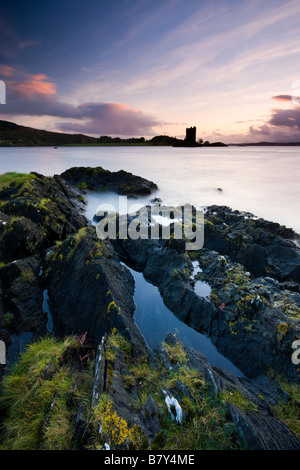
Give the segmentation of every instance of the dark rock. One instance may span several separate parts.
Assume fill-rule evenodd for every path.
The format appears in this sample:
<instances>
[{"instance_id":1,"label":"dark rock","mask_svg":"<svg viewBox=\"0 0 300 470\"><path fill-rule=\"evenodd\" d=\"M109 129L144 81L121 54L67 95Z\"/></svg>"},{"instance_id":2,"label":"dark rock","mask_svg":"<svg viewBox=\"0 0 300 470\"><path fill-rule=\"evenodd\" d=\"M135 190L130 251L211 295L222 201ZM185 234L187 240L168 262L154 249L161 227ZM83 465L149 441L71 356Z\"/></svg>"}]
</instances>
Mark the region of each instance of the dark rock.
<instances>
[{"instance_id":1,"label":"dark rock","mask_svg":"<svg viewBox=\"0 0 300 470\"><path fill-rule=\"evenodd\" d=\"M289 400L289 395L286 391L282 390L278 384L275 381L268 377L263 375L260 375L250 380L245 377L239 379L242 384L244 384L247 389L256 396L261 395L265 401L269 404L273 406L277 405L280 402L285 403Z\"/></svg>"},{"instance_id":2,"label":"dark rock","mask_svg":"<svg viewBox=\"0 0 300 470\"><path fill-rule=\"evenodd\" d=\"M121 170L117 172L111 172L100 167L93 168L89 167L74 167L67 170L61 174L61 177L65 179L70 184L92 190L109 190L117 192L118 194L129 195L144 195L151 194L154 190L158 189L156 184L146 179Z\"/></svg>"},{"instance_id":3,"label":"dark rock","mask_svg":"<svg viewBox=\"0 0 300 470\"><path fill-rule=\"evenodd\" d=\"M158 412L155 404L152 397L148 396L147 400L143 406L141 410L140 417L145 435L150 444L156 436L161 430L161 428L158 416Z\"/></svg>"},{"instance_id":4,"label":"dark rock","mask_svg":"<svg viewBox=\"0 0 300 470\"><path fill-rule=\"evenodd\" d=\"M299 235L292 230L278 224L260 219L256 219L252 214L234 211L227 207L223 206L209 206L205 212L204 245L208 249L216 251L223 255L228 255L232 261L236 261L242 264L255 276L263 276L268 275L277 279L282 282L291 281L300 282L300 250L292 240L299 239Z\"/></svg>"},{"instance_id":5,"label":"dark rock","mask_svg":"<svg viewBox=\"0 0 300 470\"><path fill-rule=\"evenodd\" d=\"M158 204L162 203L162 200L160 198L156 197L150 200L152 201L149 201L153 204Z\"/></svg>"},{"instance_id":6,"label":"dark rock","mask_svg":"<svg viewBox=\"0 0 300 470\"><path fill-rule=\"evenodd\" d=\"M80 335L86 332L91 341L96 344L100 343L103 336L115 328L126 337L130 339L137 351L145 351L145 344L140 333L132 319L135 307L133 299L134 289L134 280L130 272L115 259L112 247L109 242L99 241L93 227L89 227L81 234L81 238L70 237L50 255L46 268L47 275L45 281L47 283L55 334L61 336L72 334Z\"/></svg>"},{"instance_id":7,"label":"dark rock","mask_svg":"<svg viewBox=\"0 0 300 470\"><path fill-rule=\"evenodd\" d=\"M27 182L18 186L12 184L0 192L1 207L0 220L0 249L2 253L1 258L6 262L33 255L40 254L47 248L71 234L76 232L88 223L82 212L84 206L80 199L81 193L57 175L52 178L43 176L33 172Z\"/></svg>"},{"instance_id":8,"label":"dark rock","mask_svg":"<svg viewBox=\"0 0 300 470\"><path fill-rule=\"evenodd\" d=\"M113 400L114 406L116 408L118 416L120 416L127 422L130 427L134 424L134 417L132 413L132 402L133 396L137 397L134 393L134 391L126 389L123 379L124 375L128 374L128 369L125 363L124 357L124 353L119 349L117 352L115 361L113 367L113 373L107 374L106 378L105 391L110 395Z\"/></svg>"},{"instance_id":9,"label":"dark rock","mask_svg":"<svg viewBox=\"0 0 300 470\"><path fill-rule=\"evenodd\" d=\"M4 341L7 345L7 341L6 341L3 339L7 336L6 335L9 337L7 330L4 316L6 312L5 311L3 293L3 286L1 278L0 281L0 340Z\"/></svg>"},{"instance_id":10,"label":"dark rock","mask_svg":"<svg viewBox=\"0 0 300 470\"><path fill-rule=\"evenodd\" d=\"M2 236L0 240L0 246L2 247L3 257L6 262L25 257L30 256L45 249L47 245L44 234L44 230L29 219L23 218L15 219L9 216L8 222L6 226L6 230L2 232Z\"/></svg>"},{"instance_id":11,"label":"dark rock","mask_svg":"<svg viewBox=\"0 0 300 470\"><path fill-rule=\"evenodd\" d=\"M203 249L200 256L200 264L203 268L201 279L209 283L213 290L218 293L215 303L215 312L209 334L218 348L225 356L229 357L248 375L253 376L266 373L269 366L273 368L280 374L284 374L293 380L299 381L298 373L291 360L291 346L293 339L297 337L299 327L296 320L298 314L300 302L299 294L282 290L279 282L269 277L252 279L243 267L236 263L232 263L228 257L222 258L218 253Z\"/></svg>"},{"instance_id":12,"label":"dark rock","mask_svg":"<svg viewBox=\"0 0 300 470\"><path fill-rule=\"evenodd\" d=\"M4 302L5 310L10 312L13 317L9 324L9 332L18 335L26 331L30 331L37 335L42 335L46 333L46 329L47 317L42 308L43 298L43 291L39 282L39 275L41 262L40 258L30 257L14 261L6 265L0 269L0 278L5 291L5 295Z\"/></svg>"},{"instance_id":13,"label":"dark rock","mask_svg":"<svg viewBox=\"0 0 300 470\"><path fill-rule=\"evenodd\" d=\"M75 441L79 444L79 448L83 446L85 442L87 442L89 436L88 427L88 411L87 407L85 403L80 403L77 409L77 412L74 421L74 437Z\"/></svg>"},{"instance_id":14,"label":"dark rock","mask_svg":"<svg viewBox=\"0 0 300 470\"><path fill-rule=\"evenodd\" d=\"M299 293L300 293L300 287L299 283L293 282L285 282L280 284L280 289L285 290L293 291Z\"/></svg>"},{"instance_id":15,"label":"dark rock","mask_svg":"<svg viewBox=\"0 0 300 470\"><path fill-rule=\"evenodd\" d=\"M243 411L234 405L230 405L230 411L233 419L239 429L240 435L246 449L249 450L300 450L300 444L298 440L285 424L271 416L267 416L251 411L247 414Z\"/></svg>"}]
</instances>

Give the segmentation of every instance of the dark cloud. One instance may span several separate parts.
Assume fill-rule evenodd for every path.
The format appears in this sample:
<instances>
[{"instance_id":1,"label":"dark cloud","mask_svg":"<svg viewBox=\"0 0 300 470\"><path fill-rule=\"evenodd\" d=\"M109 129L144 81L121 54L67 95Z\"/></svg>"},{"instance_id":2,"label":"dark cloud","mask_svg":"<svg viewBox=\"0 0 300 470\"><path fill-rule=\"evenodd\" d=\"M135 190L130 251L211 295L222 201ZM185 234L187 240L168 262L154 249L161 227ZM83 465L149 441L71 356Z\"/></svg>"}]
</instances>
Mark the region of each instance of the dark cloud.
<instances>
[{"instance_id":1,"label":"dark cloud","mask_svg":"<svg viewBox=\"0 0 300 470\"><path fill-rule=\"evenodd\" d=\"M296 129L300 130L300 105L299 107L291 109L282 109L284 110L279 109L273 110L273 113L271 119L269 120L269 124L273 126L279 127L283 127L287 128Z\"/></svg>"},{"instance_id":2,"label":"dark cloud","mask_svg":"<svg viewBox=\"0 0 300 470\"><path fill-rule=\"evenodd\" d=\"M125 104L117 103L88 103L83 105L78 106L77 111L81 119L85 119L85 122L73 122L60 124L60 129L69 132L79 132L89 134L106 135L104 134L133 135L148 134L153 127L160 124L157 120L138 110L131 108Z\"/></svg>"},{"instance_id":3,"label":"dark cloud","mask_svg":"<svg viewBox=\"0 0 300 470\"><path fill-rule=\"evenodd\" d=\"M271 142L275 143L296 142L300 142L300 134L299 130L285 127L273 126L265 124L265 125L255 128L251 126L245 140L249 142Z\"/></svg>"},{"instance_id":4,"label":"dark cloud","mask_svg":"<svg viewBox=\"0 0 300 470\"><path fill-rule=\"evenodd\" d=\"M252 125L249 129L249 134L252 135L269 136L271 133L271 127L265 124L261 126L260 126L257 128L256 128L253 126Z\"/></svg>"},{"instance_id":5,"label":"dark cloud","mask_svg":"<svg viewBox=\"0 0 300 470\"><path fill-rule=\"evenodd\" d=\"M263 125L256 127L250 126L248 135L251 137L271 142L300 142L300 107L296 98L290 95L277 95L271 99L286 102L293 102L294 106L288 109L273 109L271 116Z\"/></svg>"}]
</instances>

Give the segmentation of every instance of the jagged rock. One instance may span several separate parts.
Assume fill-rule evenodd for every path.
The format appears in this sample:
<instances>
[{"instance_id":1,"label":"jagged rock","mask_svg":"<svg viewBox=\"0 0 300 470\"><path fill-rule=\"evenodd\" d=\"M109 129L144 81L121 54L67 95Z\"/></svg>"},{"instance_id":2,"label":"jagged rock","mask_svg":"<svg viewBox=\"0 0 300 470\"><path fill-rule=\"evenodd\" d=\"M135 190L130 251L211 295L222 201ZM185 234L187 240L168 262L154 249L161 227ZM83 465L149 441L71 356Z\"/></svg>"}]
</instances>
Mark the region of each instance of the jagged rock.
<instances>
[{"instance_id":1,"label":"jagged rock","mask_svg":"<svg viewBox=\"0 0 300 470\"><path fill-rule=\"evenodd\" d=\"M271 416L267 416L251 411L247 414L236 406L231 404L230 411L233 419L239 429L240 435L246 449L249 450L300 450L300 443L285 424Z\"/></svg>"},{"instance_id":2,"label":"jagged rock","mask_svg":"<svg viewBox=\"0 0 300 470\"><path fill-rule=\"evenodd\" d=\"M20 258L26 257L35 254L35 253L43 250L46 246L44 233L44 229L33 222L29 219L23 217L18 219L12 217L8 217L8 221L4 231L2 233L0 243L5 261L11 261ZM1 213L0 217L2 217Z\"/></svg>"},{"instance_id":3,"label":"jagged rock","mask_svg":"<svg viewBox=\"0 0 300 470\"><path fill-rule=\"evenodd\" d=\"M205 213L204 240L204 247L218 252L223 255L228 255L232 261L236 261L242 264L255 276L263 276L268 275L282 281L293 281L300 282L300 250L293 241L299 239L299 235L292 230L278 224L261 219L257 219L251 214L232 210L225 206L209 206Z\"/></svg>"},{"instance_id":4,"label":"jagged rock","mask_svg":"<svg viewBox=\"0 0 300 470\"><path fill-rule=\"evenodd\" d=\"M98 241L94 227L89 227L81 234L81 238L70 237L50 255L46 264L46 280L54 325L54 333L60 336L71 334L81 335L86 332L89 339L96 344L100 343L103 336L115 328L131 340L137 351L145 351L145 344L139 331L132 320L135 307L133 299L134 289L134 280L131 274L114 256L113 250L109 242Z\"/></svg>"},{"instance_id":5,"label":"jagged rock","mask_svg":"<svg viewBox=\"0 0 300 470\"><path fill-rule=\"evenodd\" d=\"M149 443L152 441L161 430L161 428L158 416L158 412L155 404L150 394L147 399L141 410L140 417L145 434L146 437Z\"/></svg>"},{"instance_id":6,"label":"jagged rock","mask_svg":"<svg viewBox=\"0 0 300 470\"><path fill-rule=\"evenodd\" d=\"M5 295L2 294L2 319L4 314L8 315L9 319L5 328L2 332L1 339L5 341L8 353L11 342L11 334L20 335L25 332L32 332L34 339L46 333L47 316L42 309L43 297L43 291L39 282L39 276L41 260L35 257L29 257L9 263L0 269L0 279Z\"/></svg>"},{"instance_id":7,"label":"jagged rock","mask_svg":"<svg viewBox=\"0 0 300 470\"><path fill-rule=\"evenodd\" d=\"M274 406L280 402L287 403L289 395L286 391L282 390L279 386L275 381L268 377L263 375L259 375L251 380L245 377L239 379L242 384L244 384L247 389L257 396L261 395L266 402L271 405Z\"/></svg>"},{"instance_id":8,"label":"jagged rock","mask_svg":"<svg viewBox=\"0 0 300 470\"><path fill-rule=\"evenodd\" d=\"M269 277L251 279L250 273L237 263L232 263L228 256L222 257L216 252L203 249L199 255L199 261L202 267L201 279L208 283L215 292L215 311L213 325L209 333L217 346L227 357L232 357L237 364L242 367L246 374L252 377L266 372L270 367L293 380L299 381L299 375L291 360L291 345L293 341L299 335L299 326L297 320L300 300L297 293L282 290L279 282Z\"/></svg>"}]
</instances>

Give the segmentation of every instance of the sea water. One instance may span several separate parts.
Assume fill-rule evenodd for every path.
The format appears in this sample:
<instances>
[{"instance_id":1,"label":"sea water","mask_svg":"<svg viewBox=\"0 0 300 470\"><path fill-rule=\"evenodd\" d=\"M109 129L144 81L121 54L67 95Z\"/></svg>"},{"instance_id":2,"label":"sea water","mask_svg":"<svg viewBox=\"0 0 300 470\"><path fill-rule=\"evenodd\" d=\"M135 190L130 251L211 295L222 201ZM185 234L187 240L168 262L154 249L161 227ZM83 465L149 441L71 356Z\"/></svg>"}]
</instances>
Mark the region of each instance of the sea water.
<instances>
[{"instance_id":1,"label":"sea water","mask_svg":"<svg viewBox=\"0 0 300 470\"><path fill-rule=\"evenodd\" d=\"M228 206L235 210L246 211L255 215L287 226L300 233L299 201L300 197L300 147L265 146L243 147L181 148L148 146L84 147L36 147L12 148L0 147L0 173L11 171L24 172L35 171L47 176L58 174L73 166L100 166L111 171L124 170L146 178L156 183L160 189L151 197L159 197L167 206L189 203L201 207L215 204ZM93 209L98 203L98 195L95 195ZM149 198L145 197L140 202L149 202Z\"/></svg>"}]
</instances>

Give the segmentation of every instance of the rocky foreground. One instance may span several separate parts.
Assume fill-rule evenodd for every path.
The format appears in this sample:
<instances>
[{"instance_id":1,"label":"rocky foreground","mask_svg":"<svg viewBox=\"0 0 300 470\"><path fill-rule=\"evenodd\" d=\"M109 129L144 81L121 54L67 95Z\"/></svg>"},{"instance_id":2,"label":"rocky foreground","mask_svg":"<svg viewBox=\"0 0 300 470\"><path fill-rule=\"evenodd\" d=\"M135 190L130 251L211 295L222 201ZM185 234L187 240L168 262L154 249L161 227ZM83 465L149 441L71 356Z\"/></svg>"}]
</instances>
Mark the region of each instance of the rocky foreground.
<instances>
[{"instance_id":1,"label":"rocky foreground","mask_svg":"<svg viewBox=\"0 0 300 470\"><path fill-rule=\"evenodd\" d=\"M56 176L49 178L33 173L0 179L0 241L1 257L0 280L0 339L6 343L8 355L13 338L27 332L32 333L32 341L18 361L3 374L1 392L1 447L5 449L251 449L300 449L299 432L299 366L292 361L292 343L299 338L300 298L300 251L295 241L299 238L292 230L224 207L209 207L205 215L205 245L200 251L186 251L183 240L100 240L84 214L84 195L74 184L89 187L88 179L78 180ZM237 377L225 370L211 365L201 353L187 347L170 334L155 351L150 350L134 321L134 278L121 260L143 272L146 279L158 286L165 303L184 322L210 337L219 350L244 372L245 378ZM101 187L122 193L128 181L125 172L118 172L119 180ZM197 279L208 282L212 289L209 297L199 297L193 288ZM49 317L44 308L45 292L48 296L53 327L49 328ZM143 179L142 185L149 193L157 187ZM142 194L132 186L127 194ZM196 276L192 275L196 266L202 269Z\"/></svg>"}]
</instances>

